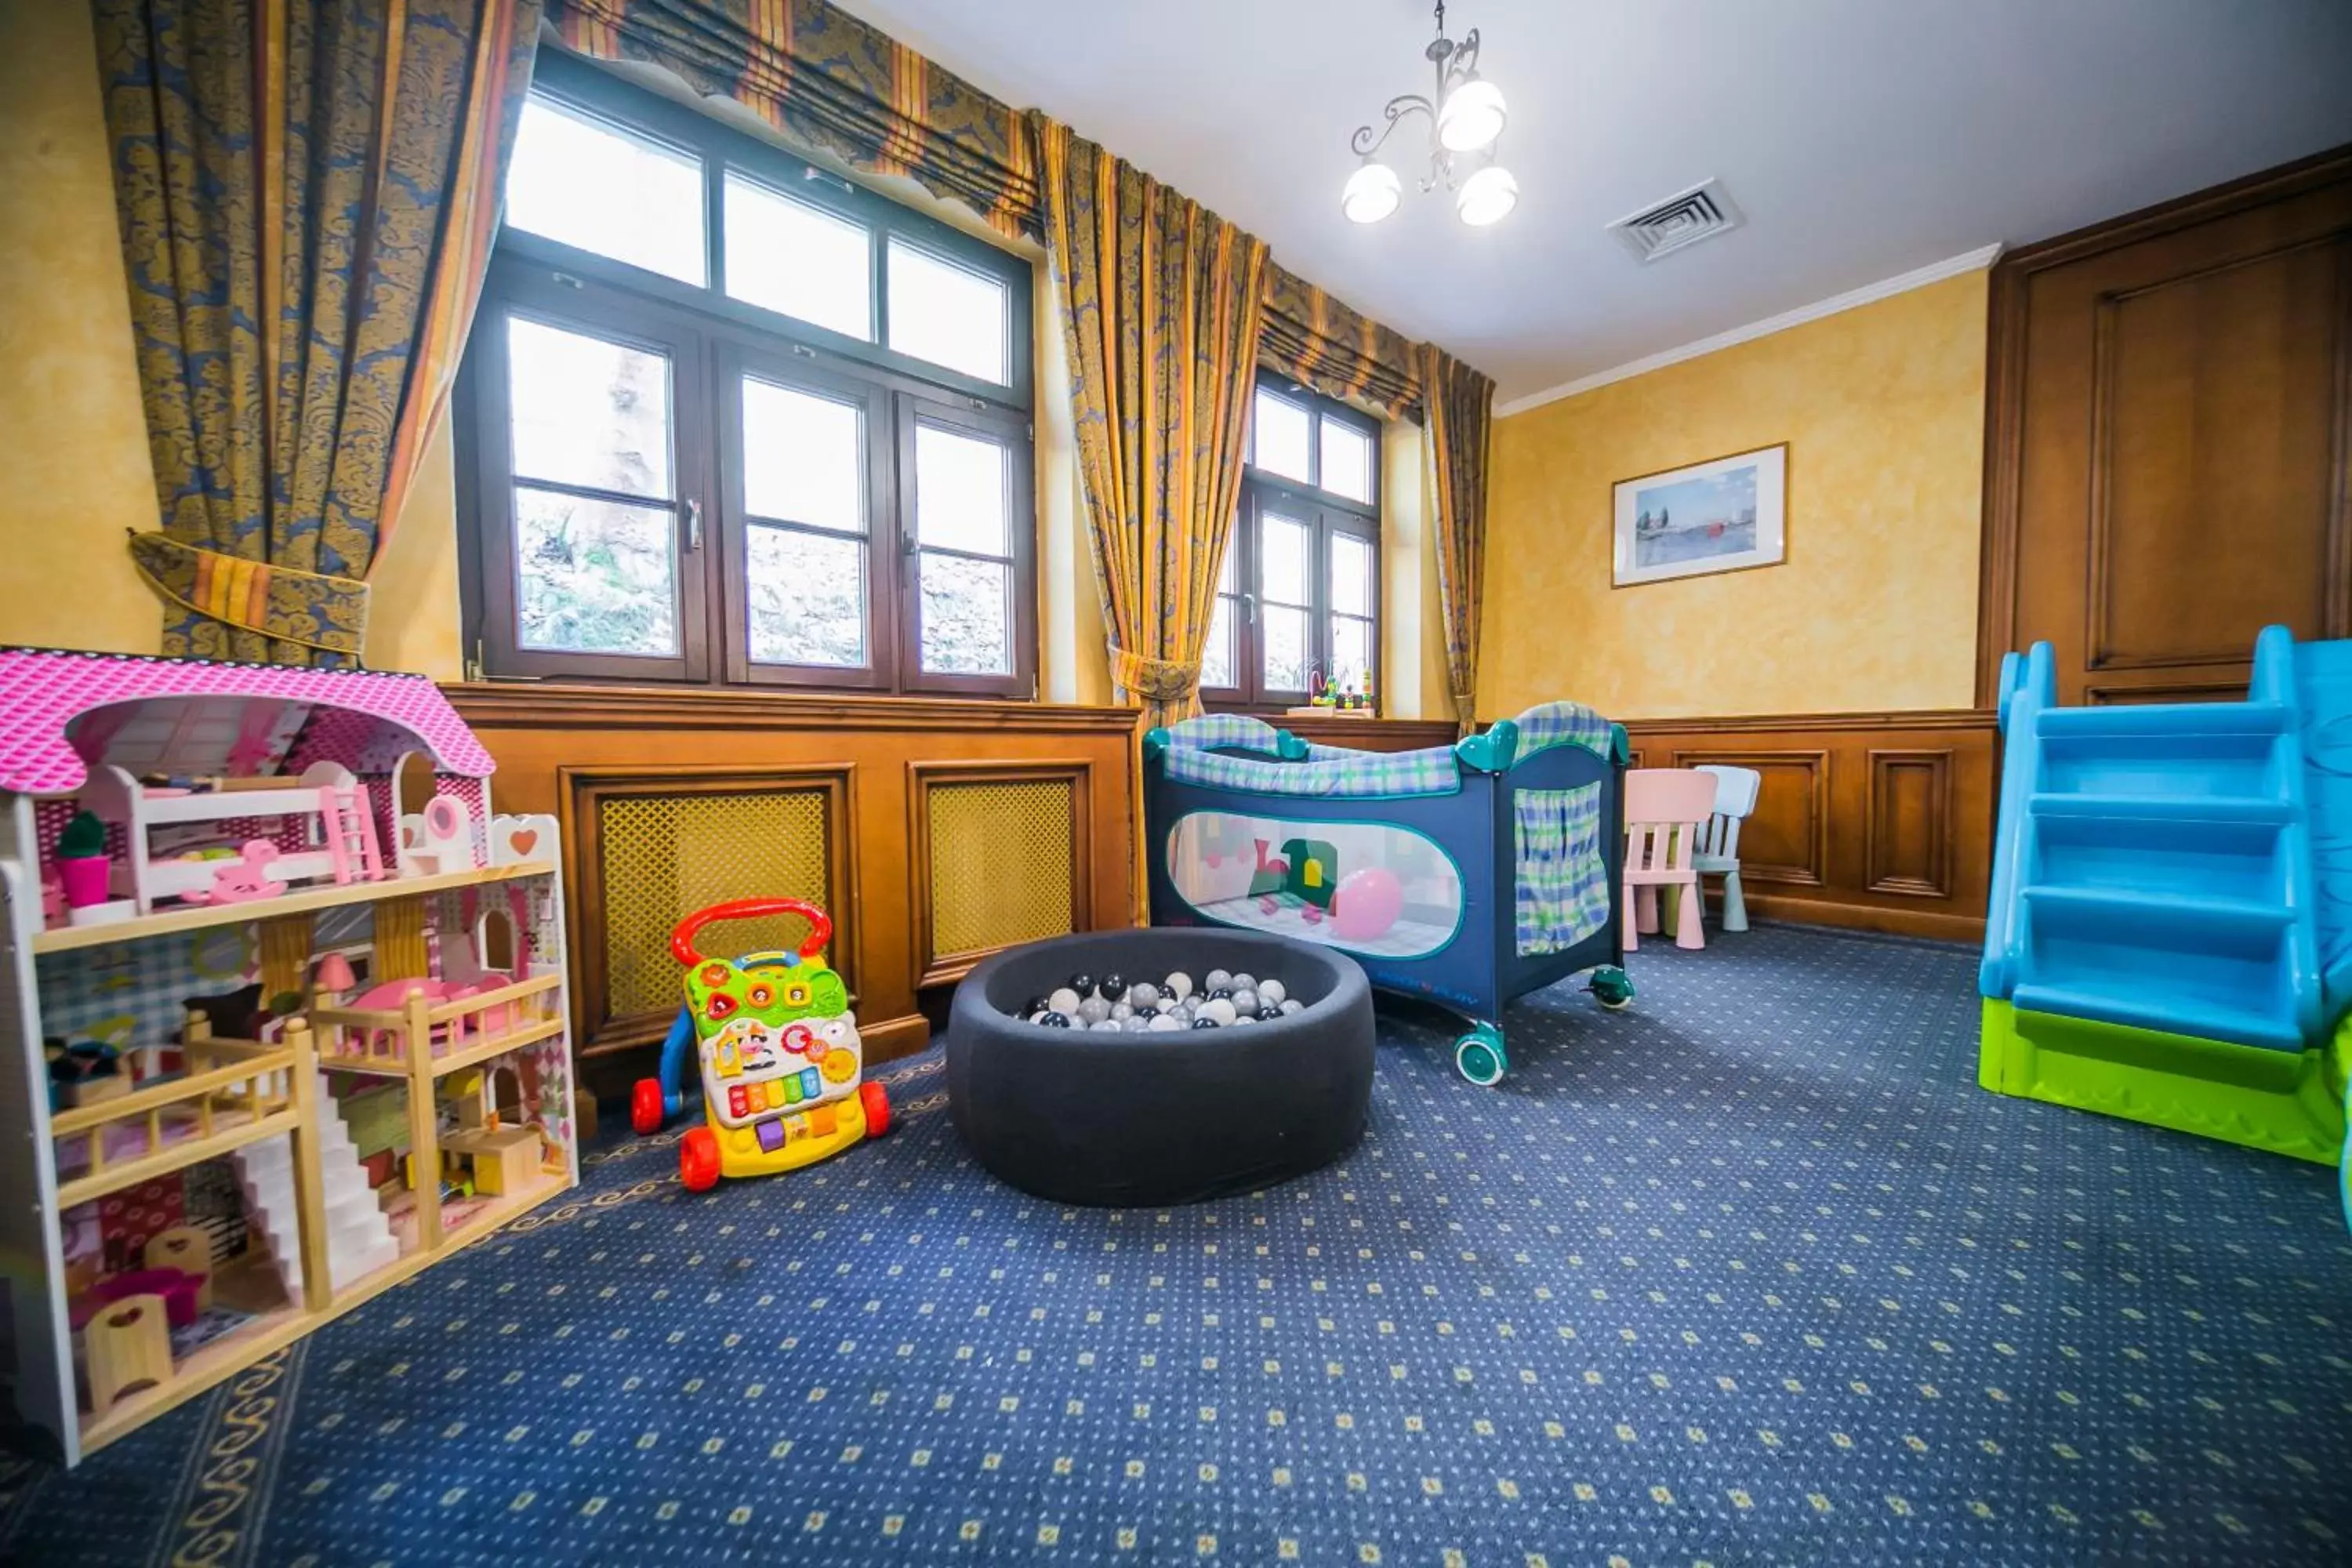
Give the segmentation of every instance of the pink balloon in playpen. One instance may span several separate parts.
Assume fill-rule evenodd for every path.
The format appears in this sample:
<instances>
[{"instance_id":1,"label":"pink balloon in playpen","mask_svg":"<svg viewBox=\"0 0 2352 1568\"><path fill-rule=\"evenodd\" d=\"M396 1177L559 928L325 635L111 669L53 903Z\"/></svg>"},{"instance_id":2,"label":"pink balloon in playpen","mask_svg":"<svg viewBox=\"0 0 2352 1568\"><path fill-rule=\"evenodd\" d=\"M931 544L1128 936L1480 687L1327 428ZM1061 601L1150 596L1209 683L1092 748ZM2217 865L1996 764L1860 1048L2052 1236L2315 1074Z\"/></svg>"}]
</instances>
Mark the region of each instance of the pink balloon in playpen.
<instances>
[{"instance_id":1,"label":"pink balloon in playpen","mask_svg":"<svg viewBox=\"0 0 2352 1568\"><path fill-rule=\"evenodd\" d=\"M1341 942L1370 942L1386 933L1401 916L1403 901L1402 887L1395 873L1383 867L1364 867L1345 875L1339 883L1331 903L1334 933Z\"/></svg>"}]
</instances>

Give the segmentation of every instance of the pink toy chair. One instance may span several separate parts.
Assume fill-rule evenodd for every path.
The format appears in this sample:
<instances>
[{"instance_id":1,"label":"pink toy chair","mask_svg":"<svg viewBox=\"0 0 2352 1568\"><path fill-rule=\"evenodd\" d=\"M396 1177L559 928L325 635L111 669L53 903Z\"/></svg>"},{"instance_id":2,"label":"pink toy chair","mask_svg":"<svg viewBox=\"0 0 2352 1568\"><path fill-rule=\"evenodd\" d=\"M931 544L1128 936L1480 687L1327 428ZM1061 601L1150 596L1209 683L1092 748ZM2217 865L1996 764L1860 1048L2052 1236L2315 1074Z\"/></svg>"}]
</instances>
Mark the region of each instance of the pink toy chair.
<instances>
[{"instance_id":1,"label":"pink toy chair","mask_svg":"<svg viewBox=\"0 0 2352 1568\"><path fill-rule=\"evenodd\" d=\"M1658 888L1679 886L1676 945L1687 949L1703 948L1696 855L1701 832L1715 808L1717 782L1713 775L1693 770L1636 769L1624 774L1624 812L1627 837L1623 864L1624 909L1634 913L1624 932L1624 951L1637 951L1639 931L1658 931Z\"/></svg>"}]
</instances>

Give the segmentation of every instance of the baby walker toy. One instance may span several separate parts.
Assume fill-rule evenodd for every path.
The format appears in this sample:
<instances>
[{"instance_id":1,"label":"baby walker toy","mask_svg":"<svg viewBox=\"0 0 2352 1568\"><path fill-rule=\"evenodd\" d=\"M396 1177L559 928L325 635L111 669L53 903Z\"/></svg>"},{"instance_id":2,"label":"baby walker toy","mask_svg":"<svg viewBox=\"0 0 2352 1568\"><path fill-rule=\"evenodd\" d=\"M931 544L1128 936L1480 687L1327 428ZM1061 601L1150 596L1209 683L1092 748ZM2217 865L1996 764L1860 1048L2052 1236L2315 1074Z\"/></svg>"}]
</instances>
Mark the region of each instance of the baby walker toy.
<instances>
[{"instance_id":1,"label":"baby walker toy","mask_svg":"<svg viewBox=\"0 0 2352 1568\"><path fill-rule=\"evenodd\" d=\"M688 1130L680 1144L680 1177L688 1191L706 1191L719 1180L778 1173L805 1166L888 1131L889 1109L882 1084L861 1080L862 1047L843 981L819 959L833 936L830 917L811 904L790 899L754 899L720 903L688 915L672 932L672 952L686 970L687 1001L665 1040L659 1079L640 1079L632 1092L632 1124L638 1134L651 1134L684 1109L686 1067L690 1047L697 1055L708 1124ZM757 952L732 960L705 957L692 944L701 927L716 921L755 919L788 913L804 917L813 928L798 952Z\"/></svg>"}]
</instances>

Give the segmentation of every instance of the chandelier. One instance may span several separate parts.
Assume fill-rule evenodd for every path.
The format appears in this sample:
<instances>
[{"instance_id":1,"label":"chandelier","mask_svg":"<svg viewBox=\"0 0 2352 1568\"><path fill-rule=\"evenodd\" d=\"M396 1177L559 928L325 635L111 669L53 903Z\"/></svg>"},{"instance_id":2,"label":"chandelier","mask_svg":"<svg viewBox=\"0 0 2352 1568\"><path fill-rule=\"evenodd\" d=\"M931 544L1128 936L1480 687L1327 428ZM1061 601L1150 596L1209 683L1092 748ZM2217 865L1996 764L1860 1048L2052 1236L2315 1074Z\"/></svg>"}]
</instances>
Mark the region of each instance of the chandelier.
<instances>
[{"instance_id":1,"label":"chandelier","mask_svg":"<svg viewBox=\"0 0 2352 1568\"><path fill-rule=\"evenodd\" d=\"M1458 44L1445 37L1444 0L1435 5L1436 36L1423 52L1435 71L1434 95L1402 94L1386 103L1381 126L1363 125L1351 137L1351 148L1362 161L1343 187L1342 209L1349 220L1367 225L1386 217L1400 205L1402 187L1398 173L1374 158L1402 121L1418 113L1427 120L1429 170L1418 182L1424 195L1443 186L1454 194L1457 214L1465 224L1483 227L1506 216L1517 204L1517 185L1512 175L1494 160L1494 147L1507 120L1502 92L1476 72L1481 37L1474 27ZM1483 152L1486 157L1465 176L1456 158Z\"/></svg>"}]
</instances>

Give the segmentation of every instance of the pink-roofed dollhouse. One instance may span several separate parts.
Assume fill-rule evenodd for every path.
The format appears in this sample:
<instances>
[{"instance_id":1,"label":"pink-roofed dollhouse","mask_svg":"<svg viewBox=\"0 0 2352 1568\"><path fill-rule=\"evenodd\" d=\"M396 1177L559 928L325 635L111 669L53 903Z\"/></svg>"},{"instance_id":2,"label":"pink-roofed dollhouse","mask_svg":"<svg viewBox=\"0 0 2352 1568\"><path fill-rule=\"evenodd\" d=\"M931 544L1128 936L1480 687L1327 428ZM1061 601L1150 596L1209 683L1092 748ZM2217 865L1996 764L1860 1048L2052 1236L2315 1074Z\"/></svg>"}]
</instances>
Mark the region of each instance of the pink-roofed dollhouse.
<instances>
[{"instance_id":1,"label":"pink-roofed dollhouse","mask_svg":"<svg viewBox=\"0 0 2352 1568\"><path fill-rule=\"evenodd\" d=\"M0 1273L11 1295L0 1354L24 1422L54 1436L68 1464L573 1183L577 1176L556 822L492 815L489 757L431 680L408 676L5 647L0 657L0 1187L38 1201L0 1205L0 1252L25 1261ZM485 1073L525 1085L497 1167L477 1183L453 1114Z\"/></svg>"}]
</instances>

